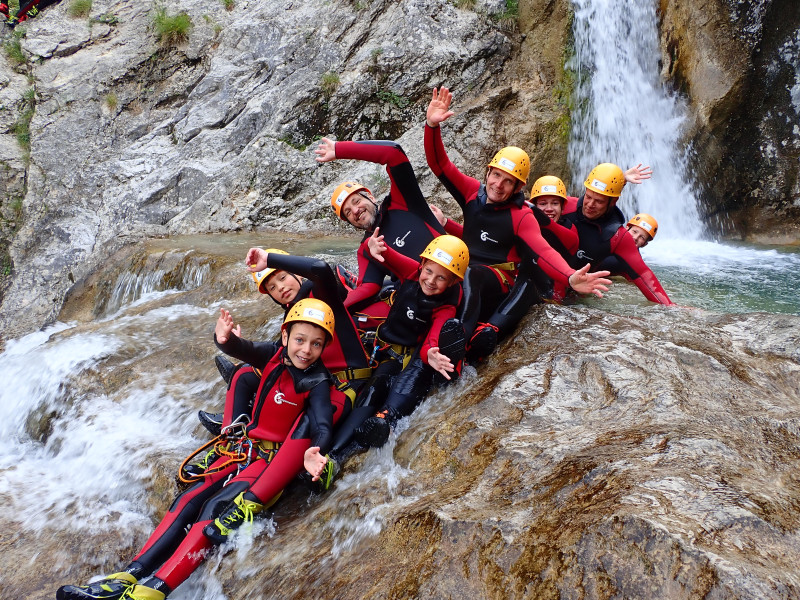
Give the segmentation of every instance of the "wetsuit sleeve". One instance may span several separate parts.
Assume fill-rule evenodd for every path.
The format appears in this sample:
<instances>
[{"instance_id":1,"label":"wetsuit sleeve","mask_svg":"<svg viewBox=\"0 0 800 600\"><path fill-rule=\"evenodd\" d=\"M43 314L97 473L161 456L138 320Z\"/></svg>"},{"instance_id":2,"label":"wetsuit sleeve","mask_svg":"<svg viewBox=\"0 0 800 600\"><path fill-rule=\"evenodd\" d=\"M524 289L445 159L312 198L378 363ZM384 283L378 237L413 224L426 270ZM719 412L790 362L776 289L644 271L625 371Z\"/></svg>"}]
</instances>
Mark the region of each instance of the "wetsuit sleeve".
<instances>
[{"instance_id":1,"label":"wetsuit sleeve","mask_svg":"<svg viewBox=\"0 0 800 600\"><path fill-rule=\"evenodd\" d=\"M431 128L426 123L424 137L425 154L429 167L463 209L468 199L473 198L477 193L480 187L480 181L462 174L450 160L446 153L442 140L440 127Z\"/></svg>"},{"instance_id":2,"label":"wetsuit sleeve","mask_svg":"<svg viewBox=\"0 0 800 600\"><path fill-rule=\"evenodd\" d=\"M569 278L575 270L570 267L562 256L548 244L542 236L538 222L532 212L526 209L518 212L519 217L515 221L515 233L522 247L521 255L533 258L536 263L554 281L569 285Z\"/></svg>"},{"instance_id":3,"label":"wetsuit sleeve","mask_svg":"<svg viewBox=\"0 0 800 600\"><path fill-rule=\"evenodd\" d=\"M346 141L336 142L335 149L337 159L357 159L386 165L391 184L390 194L392 209L408 210L418 215L437 231L441 233L443 230L431 211L426 200L419 187L415 174L406 154L400 145L391 141Z\"/></svg>"},{"instance_id":4,"label":"wetsuit sleeve","mask_svg":"<svg viewBox=\"0 0 800 600\"><path fill-rule=\"evenodd\" d=\"M311 446L319 446L321 455L328 454L332 443L333 419L333 411L331 403L331 389L329 381L324 381L315 386L308 392L307 403L307 412L311 426Z\"/></svg>"},{"instance_id":5,"label":"wetsuit sleeve","mask_svg":"<svg viewBox=\"0 0 800 600\"><path fill-rule=\"evenodd\" d=\"M214 340L217 347L226 354L259 369L263 369L267 363L275 354L280 349L281 344L277 342L254 342L240 338L232 333L228 341L223 344L219 343L216 338L216 334L214 334Z\"/></svg>"},{"instance_id":6,"label":"wetsuit sleeve","mask_svg":"<svg viewBox=\"0 0 800 600\"><path fill-rule=\"evenodd\" d=\"M428 352L430 348L439 346L439 337L442 327L448 319L455 318L456 312L456 307L451 304L446 304L434 310L432 317L432 324L426 337L420 347L420 357L425 364L428 365Z\"/></svg>"},{"instance_id":7,"label":"wetsuit sleeve","mask_svg":"<svg viewBox=\"0 0 800 600\"><path fill-rule=\"evenodd\" d=\"M530 207L542 232L548 231L555 237L566 252L571 255L575 254L579 247L579 238L575 227L568 228L555 222L536 206L534 205ZM556 246L552 246L557 250L559 250Z\"/></svg>"},{"instance_id":8,"label":"wetsuit sleeve","mask_svg":"<svg viewBox=\"0 0 800 600\"><path fill-rule=\"evenodd\" d=\"M398 252L388 245L382 255L388 268L401 280L413 280L418 279L420 263Z\"/></svg>"},{"instance_id":9,"label":"wetsuit sleeve","mask_svg":"<svg viewBox=\"0 0 800 600\"><path fill-rule=\"evenodd\" d=\"M463 224L457 222L452 219L448 218L445 224L444 228L446 233L463 239Z\"/></svg>"},{"instance_id":10,"label":"wetsuit sleeve","mask_svg":"<svg viewBox=\"0 0 800 600\"><path fill-rule=\"evenodd\" d=\"M647 299L665 305L670 305L674 304L669 298L656 276L643 260L634 240L624 227L620 227L612 240L611 246L613 255L617 257L620 264L624 269L621 273L630 279L640 290Z\"/></svg>"}]
</instances>

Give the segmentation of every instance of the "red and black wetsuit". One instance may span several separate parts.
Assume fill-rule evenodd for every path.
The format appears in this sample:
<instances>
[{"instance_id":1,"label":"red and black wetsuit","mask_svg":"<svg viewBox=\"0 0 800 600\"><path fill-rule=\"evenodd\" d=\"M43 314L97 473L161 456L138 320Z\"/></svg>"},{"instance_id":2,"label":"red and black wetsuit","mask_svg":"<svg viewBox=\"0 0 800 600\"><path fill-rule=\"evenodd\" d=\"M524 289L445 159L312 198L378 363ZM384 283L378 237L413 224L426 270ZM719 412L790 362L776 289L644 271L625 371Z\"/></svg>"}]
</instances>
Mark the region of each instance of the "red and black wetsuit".
<instances>
[{"instance_id":1,"label":"red and black wetsuit","mask_svg":"<svg viewBox=\"0 0 800 600\"><path fill-rule=\"evenodd\" d=\"M203 528L214 520L239 493L245 492L248 498L265 504L275 498L303 467L304 452L311 446L319 446L322 453L326 453L331 443L333 426L340 417L345 403L343 394L335 390L333 378L319 360L303 372L286 362L284 348L276 342L254 343L233 336L224 344L217 344L221 350L262 370L263 376L258 390L252 419L247 427L249 436L256 445L260 440L280 444L278 450L263 454L254 451L252 461L240 471L238 465L231 465L207 477L178 496L143 548L126 570L138 578L152 574L152 578L140 582L168 594L187 578L202 563L213 544L203 533ZM225 463L227 457L220 457L209 470ZM241 369L234 375L234 379L240 376Z\"/></svg>"},{"instance_id":2,"label":"red and black wetsuit","mask_svg":"<svg viewBox=\"0 0 800 600\"><path fill-rule=\"evenodd\" d=\"M468 338L479 320L487 320L504 332L514 325L528 309L534 289L531 272L535 263L553 280L568 285L568 278L575 270L543 239L539 225L530 208L526 206L523 192L516 193L506 202L499 204L488 202L485 187L478 180L463 174L449 159L444 148L439 127L432 128L425 124L425 148L427 161L431 169L460 205L464 215L464 229L463 238L470 252L470 267L464 282L464 301L460 310ZM526 277L521 277L515 293L506 298L517 277L515 263L519 263Z\"/></svg>"},{"instance_id":3,"label":"red and black wetsuit","mask_svg":"<svg viewBox=\"0 0 800 600\"><path fill-rule=\"evenodd\" d=\"M613 275L622 275L634 283L648 300L666 305L673 304L655 275L644 262L634 240L624 226L625 220L624 216L617 206L612 207L602 218L590 220L582 214L583 196L578 201L574 212L565 215L565 219L577 228L579 239L579 248L575 259L583 264L590 262L592 271L611 270Z\"/></svg>"},{"instance_id":4,"label":"red and black wetsuit","mask_svg":"<svg viewBox=\"0 0 800 600\"><path fill-rule=\"evenodd\" d=\"M335 144L336 159L357 159L386 165L391 184L390 193L379 206L375 227L379 227L387 245L404 255L416 260L433 238L443 234L444 230L433 214L419 187L412 167L400 144L389 141L342 141ZM373 234L371 230L366 232L358 253L358 286L350 292L345 303L349 310L373 314L365 307L372 303L381 289L385 277L392 275L384 266L370 258L369 252L363 253L367 239ZM384 309L379 316L384 317L386 313Z\"/></svg>"},{"instance_id":5,"label":"red and black wetsuit","mask_svg":"<svg viewBox=\"0 0 800 600\"><path fill-rule=\"evenodd\" d=\"M420 263L387 247L383 254L386 266L400 279L400 286L393 295L391 308L385 322L378 327L376 343L383 350L376 356L380 362L371 381L359 395L357 405L343 423L337 436L348 439L356 428L367 418L374 414L376 407L390 408L398 418L411 414L416 406L427 396L433 384L435 372L428 364L428 349L439 346L439 337L444 324L455 317L457 307L462 297L461 285L457 284L450 287L441 294L428 296L423 293L419 283ZM335 443L332 453L336 454L344 449L345 445ZM461 356L452 361L457 363Z\"/></svg>"}]
</instances>

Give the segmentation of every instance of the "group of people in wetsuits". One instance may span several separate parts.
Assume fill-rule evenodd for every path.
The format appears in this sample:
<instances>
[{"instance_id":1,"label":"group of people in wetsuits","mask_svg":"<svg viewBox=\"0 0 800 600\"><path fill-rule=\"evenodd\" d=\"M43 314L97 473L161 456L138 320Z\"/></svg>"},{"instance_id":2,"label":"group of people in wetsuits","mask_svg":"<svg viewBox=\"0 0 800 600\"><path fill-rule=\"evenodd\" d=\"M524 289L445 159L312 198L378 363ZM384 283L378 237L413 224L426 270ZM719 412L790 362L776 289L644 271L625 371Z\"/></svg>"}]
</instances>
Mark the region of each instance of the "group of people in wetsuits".
<instances>
[{"instance_id":1,"label":"group of people in wetsuits","mask_svg":"<svg viewBox=\"0 0 800 600\"><path fill-rule=\"evenodd\" d=\"M427 111L424 142L428 165L463 209L463 225L451 220L426 202L405 152L397 143L384 141L336 142L323 137L315 152L319 163L352 158L386 165L391 191L380 203L364 185L349 180L336 187L330 201L337 216L365 233L358 250L358 276L318 259L290 255L279 249L250 248L244 261L259 289L286 310L279 341L260 342L244 339L230 312L222 308L213 333L216 347L240 363L217 362L228 384L224 409L219 416L201 411L201 422L220 433L197 463L182 466L182 477L192 485L178 496L140 552L123 570L86 585L64 585L56 593L57 600L119 599L162 600L200 565L214 546L226 542L237 529L276 502L286 486L300 474L316 489L328 489L342 462L359 449L383 446L398 420L410 414L435 386L447 384L458 376L464 363L479 364L535 303L562 300L570 293L604 295L613 273L634 281L648 299L664 304L671 302L637 250L656 234L657 223L646 214L626 221L616 204L626 182L639 183L651 173L640 165L625 172L609 162L597 166L587 177L582 198L569 198L562 180L548 175L536 180L529 201L523 193L531 168L527 153L516 147L502 148L489 163L484 182L464 174L447 158L439 126L453 114L449 89L435 89Z\"/></svg>"}]
</instances>

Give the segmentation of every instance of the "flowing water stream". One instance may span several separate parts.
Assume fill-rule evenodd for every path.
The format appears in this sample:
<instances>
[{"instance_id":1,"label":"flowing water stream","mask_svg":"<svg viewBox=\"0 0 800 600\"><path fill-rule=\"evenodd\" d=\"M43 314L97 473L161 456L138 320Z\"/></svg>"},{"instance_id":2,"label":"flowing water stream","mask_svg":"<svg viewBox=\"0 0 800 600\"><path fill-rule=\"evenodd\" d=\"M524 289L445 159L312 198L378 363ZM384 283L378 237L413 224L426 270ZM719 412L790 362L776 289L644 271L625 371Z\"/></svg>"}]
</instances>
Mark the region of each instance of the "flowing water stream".
<instances>
[{"instance_id":1,"label":"flowing water stream","mask_svg":"<svg viewBox=\"0 0 800 600\"><path fill-rule=\"evenodd\" d=\"M647 303L632 284L618 283L604 300L585 299L576 307L538 309L523 336L478 372L469 368L460 384L437 394L399 427L386 448L357 457L330 494L319 498L295 489L277 510L275 520L262 521L225 556L217 555L171 596L177 600L243 598L426 597L425 576L436 581L434 597L551 597L557 586L564 597L615 597L601 590L631 586L626 597L646 597L647 577L626 566L615 580L612 550L591 552L618 539L647 540L650 576L659 570L659 557L680 555L664 578L687 592L697 580L720 586L744 585L750 597L795 597L800 585L781 562L796 559L799 484L791 473L800 434L800 417L781 406L730 403L741 422L729 424L701 399L686 403L687 390L730 387L773 385L775 395L797 388L797 370L785 362L770 363L770 384L762 384L758 364L747 375L726 352L724 331L747 347L761 319L780 324L780 316L751 320L726 313L800 314L800 303L793 291L800 260L797 249L725 245L703 240L679 142L684 108L659 80L655 6L653 2L576 0L576 59L580 65L582 104L570 150L574 173L585 173L598 162L611 160L627 167L642 161L655 167L653 180L625 193L624 210L652 212L660 221L659 237L642 252L676 303L702 310L664 309ZM0 518L0 598L51 598L57 586L115 570L137 551L176 493L174 472L183 457L206 440L195 411L221 407L225 389L213 366L212 330L220 306L230 308L248 338L265 339L276 335L280 316L274 304L255 293L241 261L250 245L271 246L352 265L356 238L312 238L247 234L156 240L116 257L72 295L56 325L7 344L0 358L0 496L4 510ZM563 524L595 506L610 515L618 504L604 504L611 495L622 505L667 507L683 498L702 527L683 514L623 516L613 523L584 521L590 537L581 537ZM715 468L707 489L696 465L741 448L757 463L752 475ZM675 376L659 371L671 356L648 356L647 341L677 352ZM742 551L758 544L747 523L769 531L769 550ZM735 479L758 480L758 492L735 494L728 486ZM683 410L699 411L669 434L663 428ZM798 352L783 338L770 341L775 357ZM629 373L614 363L625 358L623 348L641 356ZM462 557L452 565L440 557L434 570L424 560L437 554ZM576 419L596 397L599 404L583 426ZM602 563L608 580L590 574L592 560ZM650 411L657 415L645 426L628 420ZM535 587L549 572L559 583L553 588ZM757 442L767 434L774 443L768 453ZM632 483L625 477L638 468L646 475ZM688 597L661 587L659 597ZM708 442L718 428L731 438ZM726 540L728 524L738 532L733 543ZM754 429L744 442L735 431ZM570 581L583 592L570 596ZM700 553L711 546L717 559ZM797 322L786 316L787 332ZM592 360L606 361L605 373ZM657 475L670 459L665 478Z\"/></svg>"}]
</instances>

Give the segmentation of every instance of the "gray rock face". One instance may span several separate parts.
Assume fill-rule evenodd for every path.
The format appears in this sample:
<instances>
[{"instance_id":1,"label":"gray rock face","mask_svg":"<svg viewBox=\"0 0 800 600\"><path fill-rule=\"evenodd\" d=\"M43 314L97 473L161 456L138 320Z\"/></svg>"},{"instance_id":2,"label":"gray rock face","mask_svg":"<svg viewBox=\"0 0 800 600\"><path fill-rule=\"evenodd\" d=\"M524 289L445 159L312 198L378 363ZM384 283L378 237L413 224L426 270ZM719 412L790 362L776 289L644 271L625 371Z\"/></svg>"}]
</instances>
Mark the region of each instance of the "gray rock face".
<instances>
[{"instance_id":1,"label":"gray rock face","mask_svg":"<svg viewBox=\"0 0 800 600\"><path fill-rule=\"evenodd\" d=\"M695 165L703 188L701 196L710 225L723 233L769 243L796 243L800 236L797 224L800 216L800 43L800 5L791 0L767 0L743 3L732 0L714 0L702 3L662 1L662 52L665 58L664 71L689 98L697 119L692 135L695 153Z\"/></svg>"},{"instance_id":2,"label":"gray rock face","mask_svg":"<svg viewBox=\"0 0 800 600\"><path fill-rule=\"evenodd\" d=\"M421 124L431 87L444 83L474 98L490 86L512 53L512 41L485 13L458 9L445 0L416 0L359 3L322 1L239 3L229 13L220 5L188 1L166 7L171 15L184 10L194 23L186 42L176 47L160 46L153 32L151 5L127 2L93 4L91 21L68 18L66 2L48 9L28 23L21 45L29 60L26 68L37 90L36 112L31 123L31 160L24 203L25 223L10 249L15 271L2 303L2 325L9 337L36 328L56 317L66 291L122 245L150 236L269 227L333 230L326 198L342 174L370 178L380 194L388 187L381 169L359 164L317 168L310 146L321 134L356 139L401 138L429 190L432 182L422 159ZM470 116L469 158L489 151L495 127L480 127L497 103L489 102ZM2 143L1 151L17 179L23 175L10 143ZM4 89L7 96L18 97L22 91L9 83Z\"/></svg>"}]
</instances>

